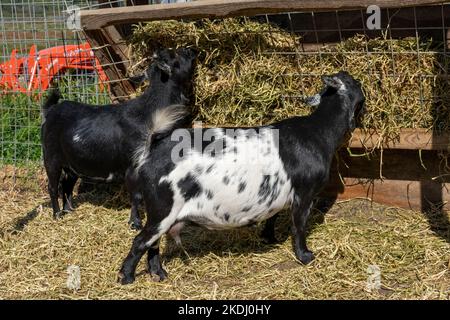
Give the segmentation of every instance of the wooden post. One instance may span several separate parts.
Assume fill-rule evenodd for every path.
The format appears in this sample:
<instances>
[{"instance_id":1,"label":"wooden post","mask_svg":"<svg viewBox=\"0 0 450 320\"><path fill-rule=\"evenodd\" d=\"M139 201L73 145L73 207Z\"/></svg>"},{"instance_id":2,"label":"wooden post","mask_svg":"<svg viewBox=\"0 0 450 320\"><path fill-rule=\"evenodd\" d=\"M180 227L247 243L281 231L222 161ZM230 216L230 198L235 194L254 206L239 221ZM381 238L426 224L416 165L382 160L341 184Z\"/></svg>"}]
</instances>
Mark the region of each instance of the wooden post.
<instances>
[{"instance_id":1,"label":"wooden post","mask_svg":"<svg viewBox=\"0 0 450 320\"><path fill-rule=\"evenodd\" d=\"M450 50L450 27L448 30L447 28L446 38L447 48L449 48Z\"/></svg>"},{"instance_id":2,"label":"wooden post","mask_svg":"<svg viewBox=\"0 0 450 320\"><path fill-rule=\"evenodd\" d=\"M110 94L113 101L114 102L126 100L129 95L135 90L133 85L128 80L126 76L126 63L123 59L123 55L119 54L120 50L115 50L113 40L114 38L105 30L87 30L86 33L87 38L96 56L99 60L109 80Z\"/></svg>"},{"instance_id":3,"label":"wooden post","mask_svg":"<svg viewBox=\"0 0 450 320\"><path fill-rule=\"evenodd\" d=\"M135 89L133 85L127 80L127 69L129 66L128 50L122 35L117 26L112 25L98 30L86 30L85 33L90 44L93 49L96 56L99 60L109 80L110 96L113 102L124 101ZM112 2L109 0L99 0L100 8L118 8L118 2Z\"/></svg>"}]
</instances>

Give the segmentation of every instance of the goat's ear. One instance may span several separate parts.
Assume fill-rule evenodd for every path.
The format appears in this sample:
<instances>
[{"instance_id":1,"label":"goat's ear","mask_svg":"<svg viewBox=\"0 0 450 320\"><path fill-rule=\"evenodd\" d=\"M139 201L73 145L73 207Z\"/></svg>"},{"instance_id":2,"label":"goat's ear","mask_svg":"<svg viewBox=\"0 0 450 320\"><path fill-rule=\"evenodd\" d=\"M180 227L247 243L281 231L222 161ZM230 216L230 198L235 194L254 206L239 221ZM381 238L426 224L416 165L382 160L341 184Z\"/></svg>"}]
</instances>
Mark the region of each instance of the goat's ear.
<instances>
[{"instance_id":1,"label":"goat's ear","mask_svg":"<svg viewBox=\"0 0 450 320\"><path fill-rule=\"evenodd\" d=\"M343 83L338 77L334 76L322 76L322 80L326 86L334 88L337 90L338 90L344 85Z\"/></svg>"}]
</instances>

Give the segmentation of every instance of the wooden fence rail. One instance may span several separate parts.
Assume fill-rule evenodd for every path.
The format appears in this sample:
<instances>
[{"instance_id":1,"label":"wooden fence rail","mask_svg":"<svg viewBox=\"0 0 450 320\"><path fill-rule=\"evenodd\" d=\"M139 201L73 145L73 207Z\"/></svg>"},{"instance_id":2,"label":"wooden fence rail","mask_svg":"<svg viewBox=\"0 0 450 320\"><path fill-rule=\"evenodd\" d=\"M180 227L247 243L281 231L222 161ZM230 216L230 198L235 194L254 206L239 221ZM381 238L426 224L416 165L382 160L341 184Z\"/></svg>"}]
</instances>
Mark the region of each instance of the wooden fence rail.
<instances>
[{"instance_id":1,"label":"wooden fence rail","mask_svg":"<svg viewBox=\"0 0 450 320\"><path fill-rule=\"evenodd\" d=\"M326 11L341 10L364 9L371 5L376 5L382 8L396 8L431 5L444 3L443 1L435 0L323 0L214 0L206 0L183 3L161 4L110 8L94 10L81 11L81 22L83 29L88 30L99 29L110 25L142 22L154 20L183 19L218 18L237 16L251 16L259 14L269 14L285 12Z\"/></svg>"}]
</instances>

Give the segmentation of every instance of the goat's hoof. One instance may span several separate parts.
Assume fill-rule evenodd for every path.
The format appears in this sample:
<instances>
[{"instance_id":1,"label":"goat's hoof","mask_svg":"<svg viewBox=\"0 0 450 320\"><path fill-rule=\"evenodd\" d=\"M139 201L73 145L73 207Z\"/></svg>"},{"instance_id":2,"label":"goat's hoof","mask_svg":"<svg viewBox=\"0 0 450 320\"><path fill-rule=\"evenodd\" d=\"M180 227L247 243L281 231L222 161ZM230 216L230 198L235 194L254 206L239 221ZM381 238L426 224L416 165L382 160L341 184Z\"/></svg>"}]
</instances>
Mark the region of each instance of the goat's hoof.
<instances>
[{"instance_id":1,"label":"goat's hoof","mask_svg":"<svg viewBox=\"0 0 450 320\"><path fill-rule=\"evenodd\" d=\"M129 224L131 229L134 230L139 231L137 230L142 230L143 228L142 222L140 221L130 221Z\"/></svg>"},{"instance_id":2,"label":"goat's hoof","mask_svg":"<svg viewBox=\"0 0 450 320\"><path fill-rule=\"evenodd\" d=\"M118 274L118 278L117 280L120 284L124 285L131 284L135 281L135 277L130 275L126 276L121 272Z\"/></svg>"},{"instance_id":3,"label":"goat's hoof","mask_svg":"<svg viewBox=\"0 0 450 320\"><path fill-rule=\"evenodd\" d=\"M308 251L303 251L299 253L298 258L302 264L306 265L310 263L315 257L313 253L314 252Z\"/></svg>"},{"instance_id":4,"label":"goat's hoof","mask_svg":"<svg viewBox=\"0 0 450 320\"><path fill-rule=\"evenodd\" d=\"M53 213L53 218L56 220L61 219L63 217L64 213L63 211L60 211Z\"/></svg>"},{"instance_id":5,"label":"goat's hoof","mask_svg":"<svg viewBox=\"0 0 450 320\"><path fill-rule=\"evenodd\" d=\"M167 277L167 272L163 269L161 269L155 272L151 272L150 274L152 281L156 282L160 282L166 279Z\"/></svg>"},{"instance_id":6,"label":"goat's hoof","mask_svg":"<svg viewBox=\"0 0 450 320\"><path fill-rule=\"evenodd\" d=\"M74 208L70 205L66 205L68 206L64 206L63 211L67 213L74 211Z\"/></svg>"},{"instance_id":7,"label":"goat's hoof","mask_svg":"<svg viewBox=\"0 0 450 320\"><path fill-rule=\"evenodd\" d=\"M163 268L162 266L153 266L153 268L150 266L149 265L147 271L148 271L151 277L152 281L156 282L160 282L166 279L168 274L167 273Z\"/></svg>"}]
</instances>

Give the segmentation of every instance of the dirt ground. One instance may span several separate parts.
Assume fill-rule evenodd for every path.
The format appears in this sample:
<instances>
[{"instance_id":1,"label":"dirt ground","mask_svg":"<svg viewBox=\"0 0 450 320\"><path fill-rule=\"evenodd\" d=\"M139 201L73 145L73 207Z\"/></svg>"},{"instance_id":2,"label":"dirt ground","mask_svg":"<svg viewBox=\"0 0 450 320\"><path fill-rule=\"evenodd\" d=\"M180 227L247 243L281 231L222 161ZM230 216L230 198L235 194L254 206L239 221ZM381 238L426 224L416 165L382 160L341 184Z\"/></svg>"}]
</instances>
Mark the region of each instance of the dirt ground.
<instances>
[{"instance_id":1,"label":"dirt ground","mask_svg":"<svg viewBox=\"0 0 450 320\"><path fill-rule=\"evenodd\" d=\"M384 206L359 199L337 203L324 215L315 210L307 242L317 257L309 266L303 266L295 260L291 242L289 213L283 213L277 223L278 245L265 245L260 238L261 225L228 231L213 232L196 227L189 227L183 230L182 237L185 251L175 245L172 239L166 237L162 242L162 260L169 277L165 282L152 282L143 261L137 268L138 275L134 284L125 286L117 284L117 273L122 260L127 254L136 232L129 229L127 225L129 210L126 196L123 192L114 194L99 192L81 194L75 197L76 210L60 220L53 220L42 177L37 177L35 187L25 186L18 182L13 186L4 181L0 191L0 299L410 299L450 299L450 232L448 211L426 216L422 213ZM77 291L67 287L68 267L74 265L80 267L81 285Z\"/></svg>"}]
</instances>

